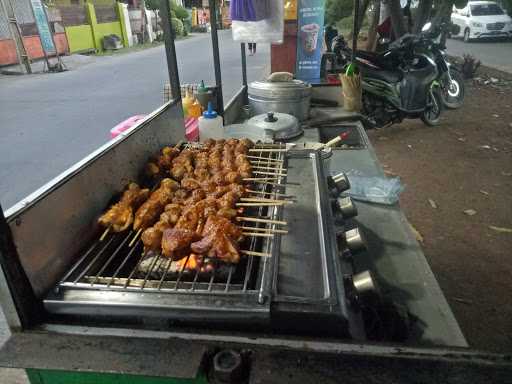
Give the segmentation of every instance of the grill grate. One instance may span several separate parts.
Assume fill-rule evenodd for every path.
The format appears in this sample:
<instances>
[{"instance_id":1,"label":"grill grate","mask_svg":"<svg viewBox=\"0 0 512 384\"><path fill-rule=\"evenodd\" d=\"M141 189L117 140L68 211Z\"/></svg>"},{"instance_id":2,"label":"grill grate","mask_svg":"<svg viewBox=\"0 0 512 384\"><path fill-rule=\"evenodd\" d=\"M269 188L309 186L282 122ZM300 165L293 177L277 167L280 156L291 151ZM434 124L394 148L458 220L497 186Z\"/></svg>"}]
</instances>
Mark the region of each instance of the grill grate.
<instances>
[{"instance_id":1,"label":"grill grate","mask_svg":"<svg viewBox=\"0 0 512 384\"><path fill-rule=\"evenodd\" d=\"M263 289L267 276L263 273L268 257L249 256L243 257L237 265L229 265L218 261L214 268L207 272L201 272L197 269L191 271L184 269L191 255L179 265L176 260L169 259L157 254L144 254L141 240L130 246L130 240L134 235L134 231L124 233L112 233L102 240L98 237L90 247L79 259L59 283L59 287L94 290L139 291L174 293L231 295L251 293L259 293L259 301L263 302ZM269 152L264 149L273 148L284 149L285 145L271 145L259 145L260 151L251 153L254 157L253 165L264 164L271 160L276 160L276 165L280 164L278 169L281 174L285 169L285 152ZM278 176L276 180L253 183L251 189L264 193L267 198L278 198L287 176ZM247 236L242 246L243 249L271 254L273 246L274 238ZM262 207L251 208L247 212L249 216L276 220L280 214L278 206ZM273 230L277 229L275 223L243 223L258 229Z\"/></svg>"}]
</instances>

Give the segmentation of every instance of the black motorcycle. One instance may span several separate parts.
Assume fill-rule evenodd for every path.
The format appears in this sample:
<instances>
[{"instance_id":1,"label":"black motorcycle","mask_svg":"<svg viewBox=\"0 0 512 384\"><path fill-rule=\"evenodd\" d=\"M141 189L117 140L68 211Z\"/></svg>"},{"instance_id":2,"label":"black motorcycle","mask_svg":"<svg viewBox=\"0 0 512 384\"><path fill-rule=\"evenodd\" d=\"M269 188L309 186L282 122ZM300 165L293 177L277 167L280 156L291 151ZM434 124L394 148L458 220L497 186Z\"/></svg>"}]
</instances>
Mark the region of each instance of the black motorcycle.
<instances>
[{"instance_id":1,"label":"black motorcycle","mask_svg":"<svg viewBox=\"0 0 512 384\"><path fill-rule=\"evenodd\" d=\"M446 36L450 31L450 26L444 23L438 26L433 26L429 21L422 29L422 34L432 42L426 46L424 53L431 56L438 66L439 76L438 80L441 88L444 106L449 109L459 109L463 104L465 95L464 80L462 73L446 59L445 47Z\"/></svg>"},{"instance_id":2,"label":"black motorcycle","mask_svg":"<svg viewBox=\"0 0 512 384\"><path fill-rule=\"evenodd\" d=\"M367 127L381 127L400 122L406 118L420 118L425 124L433 126L438 124L444 105L441 84L439 80L441 72L433 54L429 51L432 41L426 32L419 35L406 35L389 45L389 49L381 53L374 53L357 50L356 59L357 66L362 73L363 99L363 112ZM351 59L352 51L347 46L342 35L333 40L332 54L322 56L322 74L342 72Z\"/></svg>"}]
</instances>

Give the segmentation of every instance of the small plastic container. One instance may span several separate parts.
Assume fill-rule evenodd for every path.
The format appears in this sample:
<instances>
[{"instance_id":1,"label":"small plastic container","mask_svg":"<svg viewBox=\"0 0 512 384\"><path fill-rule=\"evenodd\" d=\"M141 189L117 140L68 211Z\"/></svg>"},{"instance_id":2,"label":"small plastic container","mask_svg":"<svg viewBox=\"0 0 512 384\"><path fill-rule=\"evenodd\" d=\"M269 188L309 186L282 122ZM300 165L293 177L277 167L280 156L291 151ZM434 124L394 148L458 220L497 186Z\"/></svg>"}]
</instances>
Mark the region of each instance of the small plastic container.
<instances>
[{"instance_id":1,"label":"small plastic container","mask_svg":"<svg viewBox=\"0 0 512 384\"><path fill-rule=\"evenodd\" d=\"M209 139L219 139L223 138L224 129L223 128L223 120L221 116L218 116L217 112L213 110L211 101L209 102L207 111L203 112L203 116L199 118L199 139L201 143Z\"/></svg>"}]
</instances>

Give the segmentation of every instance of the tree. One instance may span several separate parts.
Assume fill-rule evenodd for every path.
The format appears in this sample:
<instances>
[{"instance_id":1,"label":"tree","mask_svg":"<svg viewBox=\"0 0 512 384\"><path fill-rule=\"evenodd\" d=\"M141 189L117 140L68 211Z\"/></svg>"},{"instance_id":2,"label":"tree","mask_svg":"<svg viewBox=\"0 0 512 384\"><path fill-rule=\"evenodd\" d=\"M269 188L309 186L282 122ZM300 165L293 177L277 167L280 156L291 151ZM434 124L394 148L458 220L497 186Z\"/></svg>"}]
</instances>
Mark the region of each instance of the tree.
<instances>
[{"instance_id":1,"label":"tree","mask_svg":"<svg viewBox=\"0 0 512 384\"><path fill-rule=\"evenodd\" d=\"M353 0L326 0L325 9L325 18L326 24L335 24L344 18L351 16L353 12Z\"/></svg>"},{"instance_id":2,"label":"tree","mask_svg":"<svg viewBox=\"0 0 512 384\"><path fill-rule=\"evenodd\" d=\"M368 51L375 51L377 38L377 28L379 24L380 14L381 0L374 0L371 13L371 19L366 49Z\"/></svg>"},{"instance_id":3,"label":"tree","mask_svg":"<svg viewBox=\"0 0 512 384\"><path fill-rule=\"evenodd\" d=\"M415 16L414 27L412 33L419 33L424 25L429 19L431 15L432 6L433 4L433 0L419 0L419 4L417 12Z\"/></svg>"}]
</instances>

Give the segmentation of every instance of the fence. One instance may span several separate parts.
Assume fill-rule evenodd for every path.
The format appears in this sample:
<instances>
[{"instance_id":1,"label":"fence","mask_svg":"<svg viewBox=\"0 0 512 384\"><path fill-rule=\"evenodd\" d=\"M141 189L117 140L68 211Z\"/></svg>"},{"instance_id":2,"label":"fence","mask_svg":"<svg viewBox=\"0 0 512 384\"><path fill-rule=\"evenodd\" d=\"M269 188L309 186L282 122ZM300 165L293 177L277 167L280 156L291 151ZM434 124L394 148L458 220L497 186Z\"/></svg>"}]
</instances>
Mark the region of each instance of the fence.
<instances>
[{"instance_id":1,"label":"fence","mask_svg":"<svg viewBox=\"0 0 512 384\"><path fill-rule=\"evenodd\" d=\"M44 57L44 55L30 4L30 0L11 0L18 23L22 32L24 45L28 55L32 59L38 59ZM6 15L0 10L0 66L5 65L9 65L18 63L18 61L15 44L10 32ZM48 14L49 22L55 32L54 38L59 54L65 54L68 50L68 43L62 25L62 21L60 13L56 10L52 9L48 9Z\"/></svg>"}]
</instances>

